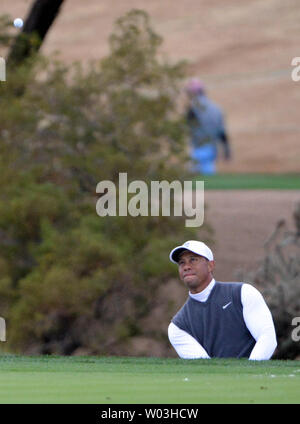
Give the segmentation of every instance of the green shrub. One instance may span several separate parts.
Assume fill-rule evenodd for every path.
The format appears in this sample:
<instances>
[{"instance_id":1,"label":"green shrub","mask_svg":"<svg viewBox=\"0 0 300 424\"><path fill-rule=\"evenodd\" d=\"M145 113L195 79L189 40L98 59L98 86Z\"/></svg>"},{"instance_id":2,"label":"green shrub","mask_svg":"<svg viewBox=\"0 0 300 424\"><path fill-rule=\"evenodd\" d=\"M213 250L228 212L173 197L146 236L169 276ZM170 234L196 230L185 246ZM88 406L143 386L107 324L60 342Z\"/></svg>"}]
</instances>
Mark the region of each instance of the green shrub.
<instances>
[{"instance_id":1,"label":"green shrub","mask_svg":"<svg viewBox=\"0 0 300 424\"><path fill-rule=\"evenodd\" d=\"M7 319L7 349L22 352L72 354L79 346L93 353L122 353L122 344L131 336L148 332L140 326L140 319L150 313L158 288L174 275L175 270L168 260L168 251L184 239L195 238L197 229L184 227L185 217L112 217L100 218L96 213L96 186L99 181L110 180L117 183L119 172L128 172L128 182L139 179L148 183L152 180L183 180L189 177L186 169L185 128L177 108L178 85L184 75L184 64L168 64L159 58L159 46L162 40L150 27L148 16L143 11L131 11L117 22L115 31L110 39L111 54L99 63L93 63L83 69L80 64L66 66L58 60L37 56L18 69L11 69L6 83L0 86L1 127L0 162L0 301L1 315ZM158 325L158 335L167 331Z\"/></svg>"}]
</instances>

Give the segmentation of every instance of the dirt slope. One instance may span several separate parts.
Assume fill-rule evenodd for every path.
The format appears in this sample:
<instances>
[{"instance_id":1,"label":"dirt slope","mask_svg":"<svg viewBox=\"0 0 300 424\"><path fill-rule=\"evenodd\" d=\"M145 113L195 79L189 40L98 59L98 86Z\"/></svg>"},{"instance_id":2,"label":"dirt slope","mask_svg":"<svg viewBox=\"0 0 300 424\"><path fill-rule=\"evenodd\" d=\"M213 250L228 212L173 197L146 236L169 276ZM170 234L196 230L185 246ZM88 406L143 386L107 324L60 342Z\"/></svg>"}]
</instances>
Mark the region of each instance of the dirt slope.
<instances>
[{"instance_id":1,"label":"dirt slope","mask_svg":"<svg viewBox=\"0 0 300 424\"><path fill-rule=\"evenodd\" d=\"M248 271L252 271L256 269L257 265L264 255L264 243L272 233L279 219L285 219L290 230L294 229L294 224L292 216L296 203L300 201L300 191L240 191L209 191L205 192L205 202L207 209L204 220L210 223L214 231L214 237L215 243L213 247L216 263L215 278L224 281L235 281L238 270ZM201 229L199 233L201 236Z\"/></svg>"},{"instance_id":2,"label":"dirt slope","mask_svg":"<svg viewBox=\"0 0 300 424\"><path fill-rule=\"evenodd\" d=\"M234 0L150 0L87 0L65 0L61 13L47 37L43 50L46 54L60 49L63 60L69 62L75 60L86 61L100 58L108 53L108 38L113 28L114 21L121 15L133 8L145 9L150 15L153 27L164 37L163 52L172 60L187 59L190 63L190 74L203 78L207 85L210 96L223 106L226 116L234 153L233 160L229 163L220 163L219 170L226 172L300 172L300 145L299 141L300 129L299 116L300 84L291 80L291 61L293 57L300 56L299 47L300 36L299 32L300 6L298 0L253 0L249 2ZM25 17L31 3L29 0L1 0L0 13L9 13L14 17Z\"/></svg>"}]
</instances>

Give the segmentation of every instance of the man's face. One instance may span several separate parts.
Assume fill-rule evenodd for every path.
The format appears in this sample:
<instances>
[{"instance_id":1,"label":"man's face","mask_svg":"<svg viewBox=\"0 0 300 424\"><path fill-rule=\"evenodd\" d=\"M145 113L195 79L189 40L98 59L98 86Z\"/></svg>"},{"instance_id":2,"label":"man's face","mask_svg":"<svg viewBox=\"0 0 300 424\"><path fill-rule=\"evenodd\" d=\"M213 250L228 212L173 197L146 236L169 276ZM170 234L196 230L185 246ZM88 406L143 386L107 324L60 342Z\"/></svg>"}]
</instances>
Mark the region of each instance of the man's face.
<instances>
[{"instance_id":1,"label":"man's face","mask_svg":"<svg viewBox=\"0 0 300 424\"><path fill-rule=\"evenodd\" d=\"M214 266L214 261L209 261L205 258L192 252L188 251L184 251L180 256L178 261L179 269L179 274L180 278L186 285L189 289L191 293L197 293L205 289L212 280L212 273Z\"/></svg>"}]
</instances>

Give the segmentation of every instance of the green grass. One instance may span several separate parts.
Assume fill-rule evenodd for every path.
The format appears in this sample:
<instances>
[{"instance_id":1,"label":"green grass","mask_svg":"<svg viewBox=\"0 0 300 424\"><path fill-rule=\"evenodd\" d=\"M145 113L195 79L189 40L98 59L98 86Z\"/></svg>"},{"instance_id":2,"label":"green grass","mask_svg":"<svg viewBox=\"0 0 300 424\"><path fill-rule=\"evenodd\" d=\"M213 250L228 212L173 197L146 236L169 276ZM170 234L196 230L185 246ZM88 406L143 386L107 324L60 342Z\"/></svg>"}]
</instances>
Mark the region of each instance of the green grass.
<instances>
[{"instance_id":1,"label":"green grass","mask_svg":"<svg viewBox=\"0 0 300 424\"><path fill-rule=\"evenodd\" d=\"M245 403L299 403L300 383L300 363L296 361L255 361L232 359L191 360L152 358L114 357L67 357L41 356L31 357L7 355L0 357L0 403L49 403L56 404L60 403L127 404L158 404Z\"/></svg>"},{"instance_id":2,"label":"green grass","mask_svg":"<svg viewBox=\"0 0 300 424\"><path fill-rule=\"evenodd\" d=\"M206 176L199 176L194 180L204 181L204 186L205 190L242 190L246 189L251 190L269 190L267 189L276 190L300 190L300 174L283 174L279 175L265 174L217 174L218 175Z\"/></svg>"}]
</instances>

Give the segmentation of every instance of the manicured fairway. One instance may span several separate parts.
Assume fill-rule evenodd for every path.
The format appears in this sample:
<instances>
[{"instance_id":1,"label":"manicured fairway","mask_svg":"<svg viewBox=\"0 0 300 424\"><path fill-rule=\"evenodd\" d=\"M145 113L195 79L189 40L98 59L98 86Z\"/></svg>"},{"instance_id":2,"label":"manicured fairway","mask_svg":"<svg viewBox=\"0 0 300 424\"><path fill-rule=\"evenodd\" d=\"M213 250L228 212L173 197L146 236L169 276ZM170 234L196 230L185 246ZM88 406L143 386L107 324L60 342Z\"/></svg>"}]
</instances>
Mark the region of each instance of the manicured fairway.
<instances>
[{"instance_id":1,"label":"manicured fairway","mask_svg":"<svg viewBox=\"0 0 300 424\"><path fill-rule=\"evenodd\" d=\"M204 186L205 190L265 190L269 189L280 190L300 190L300 174L274 174L276 175L268 174L216 174L218 175L206 176L199 176L194 180L204 181Z\"/></svg>"},{"instance_id":2,"label":"manicured fairway","mask_svg":"<svg viewBox=\"0 0 300 424\"><path fill-rule=\"evenodd\" d=\"M0 357L0 403L56 403L133 404L157 404L244 403L300 403L300 361L266 361L254 362L246 360L229 359L193 360L188 361L177 359L118 357L66 357L44 356L30 357L7 355Z\"/></svg>"}]
</instances>

